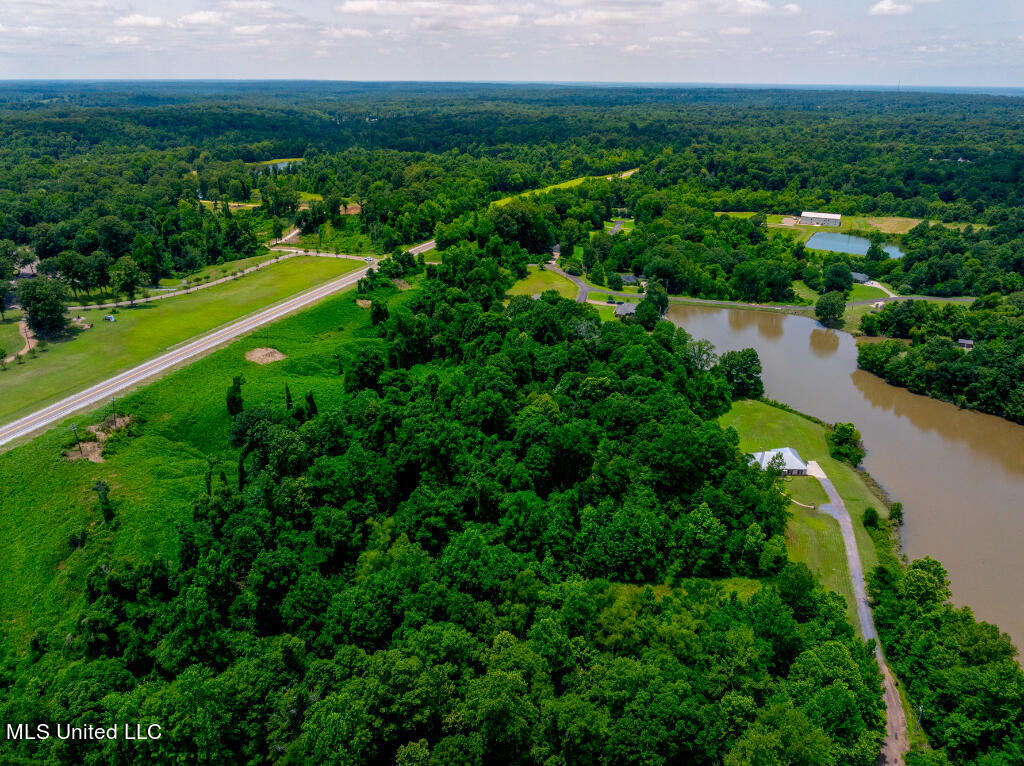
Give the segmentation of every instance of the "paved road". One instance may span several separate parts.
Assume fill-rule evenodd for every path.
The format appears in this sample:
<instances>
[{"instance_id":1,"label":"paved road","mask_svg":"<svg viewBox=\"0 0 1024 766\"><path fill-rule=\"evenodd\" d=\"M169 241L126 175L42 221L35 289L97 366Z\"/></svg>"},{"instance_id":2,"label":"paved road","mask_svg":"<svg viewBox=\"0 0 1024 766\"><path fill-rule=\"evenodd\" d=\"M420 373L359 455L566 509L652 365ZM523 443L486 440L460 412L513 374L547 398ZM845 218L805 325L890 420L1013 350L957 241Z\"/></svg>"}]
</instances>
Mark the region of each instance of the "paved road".
<instances>
[{"instance_id":1,"label":"paved road","mask_svg":"<svg viewBox=\"0 0 1024 766\"><path fill-rule=\"evenodd\" d=\"M221 345L352 286L367 273L368 266L340 278L295 296L250 316L208 333L175 349L14 422L0 427L0 445L30 434L63 419L77 411L107 400L119 393L136 386L170 369L209 353Z\"/></svg>"},{"instance_id":2,"label":"paved road","mask_svg":"<svg viewBox=\"0 0 1024 766\"><path fill-rule=\"evenodd\" d=\"M849 571L853 585L857 613L864 640L874 639L876 643L876 656L883 675L883 689L887 712L886 735L879 764L883 766L902 766L905 754L909 748L907 723L896 683L886 663L878 638L866 592L866 586L857 543L850 515L838 491L816 461L808 461L807 473L819 480L829 498L829 503L820 505L819 509L836 519L842 532Z\"/></svg>"}]
</instances>

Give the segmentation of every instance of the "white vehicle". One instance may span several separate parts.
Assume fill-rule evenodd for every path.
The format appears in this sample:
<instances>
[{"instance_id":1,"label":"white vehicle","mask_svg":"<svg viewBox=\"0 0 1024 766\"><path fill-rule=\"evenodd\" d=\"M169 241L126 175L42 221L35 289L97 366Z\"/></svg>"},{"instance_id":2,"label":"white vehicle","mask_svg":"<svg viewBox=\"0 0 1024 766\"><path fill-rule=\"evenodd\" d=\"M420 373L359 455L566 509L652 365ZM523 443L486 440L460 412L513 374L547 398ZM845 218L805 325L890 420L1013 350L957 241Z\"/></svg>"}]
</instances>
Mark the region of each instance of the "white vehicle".
<instances>
[{"instance_id":1,"label":"white vehicle","mask_svg":"<svg viewBox=\"0 0 1024 766\"><path fill-rule=\"evenodd\" d=\"M373 262L375 259L371 257L366 257L364 260L367 262Z\"/></svg>"}]
</instances>

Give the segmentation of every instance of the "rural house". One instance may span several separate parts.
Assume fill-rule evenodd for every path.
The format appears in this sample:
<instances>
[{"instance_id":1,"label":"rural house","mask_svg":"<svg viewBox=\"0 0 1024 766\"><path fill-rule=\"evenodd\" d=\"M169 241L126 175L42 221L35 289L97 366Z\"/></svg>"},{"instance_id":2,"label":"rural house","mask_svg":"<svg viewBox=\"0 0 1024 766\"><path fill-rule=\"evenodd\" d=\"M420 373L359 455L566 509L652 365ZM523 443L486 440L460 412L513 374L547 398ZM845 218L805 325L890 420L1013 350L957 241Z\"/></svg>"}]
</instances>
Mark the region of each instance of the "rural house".
<instances>
[{"instance_id":1,"label":"rural house","mask_svg":"<svg viewBox=\"0 0 1024 766\"><path fill-rule=\"evenodd\" d=\"M756 464L764 470L777 456L782 456L782 474L788 476L801 475L807 475L807 466L794 449L789 447L782 447L752 454L751 462Z\"/></svg>"}]
</instances>

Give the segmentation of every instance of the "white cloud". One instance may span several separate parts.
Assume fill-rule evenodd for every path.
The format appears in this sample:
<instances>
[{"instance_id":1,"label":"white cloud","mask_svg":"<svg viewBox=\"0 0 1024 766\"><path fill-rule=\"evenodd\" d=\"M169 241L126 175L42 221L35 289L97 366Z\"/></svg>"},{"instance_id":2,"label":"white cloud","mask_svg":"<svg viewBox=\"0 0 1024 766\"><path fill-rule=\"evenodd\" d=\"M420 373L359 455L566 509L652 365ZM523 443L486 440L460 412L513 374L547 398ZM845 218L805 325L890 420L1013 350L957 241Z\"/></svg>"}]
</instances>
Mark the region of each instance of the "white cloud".
<instances>
[{"instance_id":1,"label":"white cloud","mask_svg":"<svg viewBox=\"0 0 1024 766\"><path fill-rule=\"evenodd\" d=\"M111 45L132 46L138 45L141 41L141 38L137 35L115 35L106 37L106 42Z\"/></svg>"},{"instance_id":2,"label":"white cloud","mask_svg":"<svg viewBox=\"0 0 1024 766\"><path fill-rule=\"evenodd\" d=\"M795 15L800 14L802 10L801 6L795 3L787 3L782 7L783 12L788 15Z\"/></svg>"},{"instance_id":3,"label":"white cloud","mask_svg":"<svg viewBox=\"0 0 1024 766\"><path fill-rule=\"evenodd\" d=\"M264 24L259 25L249 25L235 26L232 31L237 35L248 36L261 35L268 29L268 25Z\"/></svg>"},{"instance_id":4,"label":"white cloud","mask_svg":"<svg viewBox=\"0 0 1024 766\"><path fill-rule=\"evenodd\" d=\"M327 30L327 35L332 38L337 39L351 39L356 38L363 39L372 37L371 33L365 29L344 27L346 28L331 28Z\"/></svg>"},{"instance_id":5,"label":"white cloud","mask_svg":"<svg viewBox=\"0 0 1024 766\"><path fill-rule=\"evenodd\" d=\"M764 0L736 0L736 12L742 15L759 15L771 12L773 9L772 5Z\"/></svg>"},{"instance_id":6,"label":"white cloud","mask_svg":"<svg viewBox=\"0 0 1024 766\"><path fill-rule=\"evenodd\" d=\"M631 44L620 48L621 53L632 54L645 52L649 50L649 46L645 45L635 44Z\"/></svg>"},{"instance_id":7,"label":"white cloud","mask_svg":"<svg viewBox=\"0 0 1024 766\"><path fill-rule=\"evenodd\" d=\"M812 37L823 38L830 38L835 36L837 34L831 30L817 29L809 32L808 35Z\"/></svg>"},{"instance_id":8,"label":"white cloud","mask_svg":"<svg viewBox=\"0 0 1024 766\"><path fill-rule=\"evenodd\" d=\"M941 53L945 51L945 47L941 45L921 45L916 48L917 52L928 54L934 54Z\"/></svg>"},{"instance_id":9,"label":"white cloud","mask_svg":"<svg viewBox=\"0 0 1024 766\"><path fill-rule=\"evenodd\" d=\"M146 28L152 28L161 26L165 23L163 19L159 17L136 14L120 17L114 20L114 26L123 27Z\"/></svg>"},{"instance_id":10,"label":"white cloud","mask_svg":"<svg viewBox=\"0 0 1024 766\"><path fill-rule=\"evenodd\" d=\"M222 14L215 11L206 10L195 12L181 16L177 22L182 25L211 25L218 24L222 18Z\"/></svg>"},{"instance_id":11,"label":"white cloud","mask_svg":"<svg viewBox=\"0 0 1024 766\"><path fill-rule=\"evenodd\" d=\"M870 15L904 15L912 12L912 6L908 3L901 3L894 0L880 0L868 10Z\"/></svg>"},{"instance_id":12,"label":"white cloud","mask_svg":"<svg viewBox=\"0 0 1024 766\"><path fill-rule=\"evenodd\" d=\"M731 36L743 36L751 34L751 29L748 27L732 26L734 27L728 27L720 30L720 35Z\"/></svg>"}]
</instances>

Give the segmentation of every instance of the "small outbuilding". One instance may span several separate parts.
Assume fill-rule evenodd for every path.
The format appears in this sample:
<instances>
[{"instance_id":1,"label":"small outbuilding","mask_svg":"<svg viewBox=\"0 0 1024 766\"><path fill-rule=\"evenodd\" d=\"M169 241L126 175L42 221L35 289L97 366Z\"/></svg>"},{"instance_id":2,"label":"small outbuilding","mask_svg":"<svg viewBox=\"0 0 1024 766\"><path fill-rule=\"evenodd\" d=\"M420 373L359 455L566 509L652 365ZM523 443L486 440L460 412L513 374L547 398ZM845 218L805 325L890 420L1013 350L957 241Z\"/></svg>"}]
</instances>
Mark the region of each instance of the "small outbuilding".
<instances>
[{"instance_id":1,"label":"small outbuilding","mask_svg":"<svg viewBox=\"0 0 1024 766\"><path fill-rule=\"evenodd\" d=\"M870 280L870 276L864 273L858 272L851 272L851 275L855 283L862 284L867 282Z\"/></svg>"},{"instance_id":2,"label":"small outbuilding","mask_svg":"<svg viewBox=\"0 0 1024 766\"><path fill-rule=\"evenodd\" d=\"M620 317L635 314L638 305L634 303L622 303L615 306L615 316Z\"/></svg>"},{"instance_id":3,"label":"small outbuilding","mask_svg":"<svg viewBox=\"0 0 1024 766\"><path fill-rule=\"evenodd\" d=\"M800 225L829 226L837 227L841 225L841 214L828 213L808 211L801 212L800 221Z\"/></svg>"},{"instance_id":4,"label":"small outbuilding","mask_svg":"<svg viewBox=\"0 0 1024 766\"><path fill-rule=\"evenodd\" d=\"M788 476L798 476L807 475L807 466L795 449L788 447L782 447L752 454L751 462L758 465L761 469L765 469L779 455L782 459L782 474Z\"/></svg>"},{"instance_id":5,"label":"small outbuilding","mask_svg":"<svg viewBox=\"0 0 1024 766\"><path fill-rule=\"evenodd\" d=\"M621 274L622 282L625 285L633 285L637 284L639 280L635 275L631 274Z\"/></svg>"},{"instance_id":6,"label":"small outbuilding","mask_svg":"<svg viewBox=\"0 0 1024 766\"><path fill-rule=\"evenodd\" d=\"M960 338L958 342L959 347L969 350L974 349L974 343L973 339L966 339Z\"/></svg>"}]
</instances>

